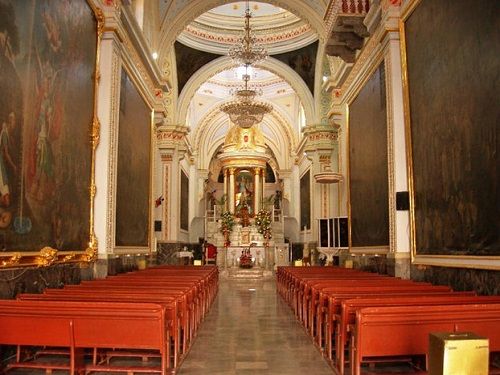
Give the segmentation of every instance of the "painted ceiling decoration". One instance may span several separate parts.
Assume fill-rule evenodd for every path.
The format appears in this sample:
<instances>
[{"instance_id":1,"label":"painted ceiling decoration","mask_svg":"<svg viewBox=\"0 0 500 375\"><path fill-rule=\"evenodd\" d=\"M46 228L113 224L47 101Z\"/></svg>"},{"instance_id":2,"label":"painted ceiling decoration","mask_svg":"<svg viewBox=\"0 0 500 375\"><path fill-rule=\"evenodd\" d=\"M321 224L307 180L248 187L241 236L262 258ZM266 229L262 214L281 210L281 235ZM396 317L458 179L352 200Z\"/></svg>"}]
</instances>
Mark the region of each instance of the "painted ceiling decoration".
<instances>
[{"instance_id":1,"label":"painted ceiling decoration","mask_svg":"<svg viewBox=\"0 0 500 375\"><path fill-rule=\"evenodd\" d=\"M199 50L186 46L179 42L174 42L175 50L177 70L177 77L178 95L180 93L187 82L201 67L219 57L218 55Z\"/></svg>"},{"instance_id":2,"label":"painted ceiling decoration","mask_svg":"<svg viewBox=\"0 0 500 375\"><path fill-rule=\"evenodd\" d=\"M313 95L314 93L315 72L316 64L316 58L318 47L318 41L300 49L277 55L273 55L273 57L281 61L292 68L293 70L297 72L307 85Z\"/></svg>"},{"instance_id":3,"label":"painted ceiling decoration","mask_svg":"<svg viewBox=\"0 0 500 375\"><path fill-rule=\"evenodd\" d=\"M250 8L252 16L252 30L255 35L257 43L262 44L270 54L282 53L302 47L317 40L317 36L311 26L290 12L270 4L250 2ZM191 47L213 53L226 54L229 47L238 41L241 35L245 5L244 1L218 7L200 16L188 25L178 38L182 43Z\"/></svg>"}]
</instances>

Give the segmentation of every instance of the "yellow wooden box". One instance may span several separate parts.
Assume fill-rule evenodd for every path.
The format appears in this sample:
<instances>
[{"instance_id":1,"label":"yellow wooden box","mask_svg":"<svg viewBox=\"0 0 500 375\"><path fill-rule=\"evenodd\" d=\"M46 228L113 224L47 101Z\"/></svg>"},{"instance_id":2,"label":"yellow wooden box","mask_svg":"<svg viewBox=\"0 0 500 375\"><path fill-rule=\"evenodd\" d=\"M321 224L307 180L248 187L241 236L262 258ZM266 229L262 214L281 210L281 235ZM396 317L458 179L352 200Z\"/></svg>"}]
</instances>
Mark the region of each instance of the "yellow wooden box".
<instances>
[{"instance_id":1,"label":"yellow wooden box","mask_svg":"<svg viewBox=\"0 0 500 375\"><path fill-rule=\"evenodd\" d=\"M488 375L489 363L489 340L470 332L456 333L431 333L429 336L429 375Z\"/></svg>"}]
</instances>

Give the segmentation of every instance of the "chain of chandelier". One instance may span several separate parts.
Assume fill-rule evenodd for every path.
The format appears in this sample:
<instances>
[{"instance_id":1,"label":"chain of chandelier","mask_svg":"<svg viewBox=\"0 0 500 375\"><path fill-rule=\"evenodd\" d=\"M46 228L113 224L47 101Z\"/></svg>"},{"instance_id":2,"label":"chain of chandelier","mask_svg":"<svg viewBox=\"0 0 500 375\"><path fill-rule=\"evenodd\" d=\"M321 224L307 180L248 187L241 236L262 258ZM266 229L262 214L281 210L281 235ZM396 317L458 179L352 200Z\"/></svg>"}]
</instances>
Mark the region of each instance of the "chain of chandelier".
<instances>
[{"instance_id":1,"label":"chain of chandelier","mask_svg":"<svg viewBox=\"0 0 500 375\"><path fill-rule=\"evenodd\" d=\"M244 67L245 71L243 75L243 86L234 92L234 99L221 105L220 110L229 115L231 121L242 128L246 129L260 123L263 119L264 115L271 112L273 108L270 104L255 100L255 96L262 94L249 87L250 76L249 72L249 68L253 66L258 62L267 58L268 54L264 47L258 44L255 37L251 31L250 24L251 14L248 0L246 2L245 19L244 34L237 44L233 45L229 50L228 54L234 62Z\"/></svg>"}]
</instances>

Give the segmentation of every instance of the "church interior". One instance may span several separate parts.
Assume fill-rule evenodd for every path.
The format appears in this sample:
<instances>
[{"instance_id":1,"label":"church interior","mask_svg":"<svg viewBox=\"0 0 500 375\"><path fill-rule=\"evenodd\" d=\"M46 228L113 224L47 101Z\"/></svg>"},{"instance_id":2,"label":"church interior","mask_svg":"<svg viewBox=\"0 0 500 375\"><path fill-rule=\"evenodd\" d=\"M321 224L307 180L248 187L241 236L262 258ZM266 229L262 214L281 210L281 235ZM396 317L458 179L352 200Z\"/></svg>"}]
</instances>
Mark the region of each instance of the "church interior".
<instances>
[{"instance_id":1,"label":"church interior","mask_svg":"<svg viewBox=\"0 0 500 375\"><path fill-rule=\"evenodd\" d=\"M102 374L106 373L215 374L475 374L500 373L500 57L500 2L491 0L0 0L0 374ZM449 353L450 341L459 350Z\"/></svg>"}]
</instances>

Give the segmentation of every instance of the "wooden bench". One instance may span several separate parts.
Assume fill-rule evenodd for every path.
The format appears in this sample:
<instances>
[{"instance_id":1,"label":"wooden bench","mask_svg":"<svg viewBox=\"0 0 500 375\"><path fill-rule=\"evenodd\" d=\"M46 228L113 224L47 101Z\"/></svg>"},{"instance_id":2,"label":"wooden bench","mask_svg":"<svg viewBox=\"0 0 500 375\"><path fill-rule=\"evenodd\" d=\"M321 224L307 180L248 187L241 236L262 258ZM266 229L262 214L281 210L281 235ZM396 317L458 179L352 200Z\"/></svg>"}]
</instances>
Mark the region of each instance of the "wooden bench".
<instances>
[{"instance_id":1,"label":"wooden bench","mask_svg":"<svg viewBox=\"0 0 500 375\"><path fill-rule=\"evenodd\" d=\"M144 298L167 297L171 297L175 298L177 302L179 334L174 338L179 340L179 344L178 349L180 353L186 353L194 335L194 324L191 317L188 299L186 293L181 290L176 289L170 290L163 289L159 290L155 288L147 287L125 287L115 288L111 287L82 288L82 289L75 288L53 289L47 289L43 292L49 299L53 297L61 296L77 297L82 299L89 298L93 296L99 296L102 298L112 297L116 299L125 298L131 295L140 295Z\"/></svg>"},{"instance_id":2,"label":"wooden bench","mask_svg":"<svg viewBox=\"0 0 500 375\"><path fill-rule=\"evenodd\" d=\"M170 333L171 343L173 347L172 358L172 365L175 369L180 364L180 354L185 352L187 348L182 349L180 342L180 332L179 315L177 307L177 301L175 297L160 295L162 294L151 294L131 293L116 295L108 293L103 294L97 293L81 295L81 294L60 293L46 294L28 294L26 293L17 295L17 300L30 301L68 301L111 302L140 303L152 303L159 304L169 310L173 309L172 313L174 318L172 319ZM147 357L149 353L136 353L134 356L138 356ZM97 364L97 352L93 353L93 363ZM122 352L121 355L123 356L126 354ZM128 354L125 356L132 356Z\"/></svg>"},{"instance_id":3,"label":"wooden bench","mask_svg":"<svg viewBox=\"0 0 500 375\"><path fill-rule=\"evenodd\" d=\"M471 305L414 306L371 307L359 309L356 313L356 321L351 342L351 374L360 375L362 361L387 357L425 355L427 367L429 334L433 332L473 332L489 339L489 352L500 352L500 304L473 304Z\"/></svg>"},{"instance_id":4,"label":"wooden bench","mask_svg":"<svg viewBox=\"0 0 500 375\"><path fill-rule=\"evenodd\" d=\"M69 348L70 355L67 370L72 374L89 371L154 372L166 374L171 370L168 359L170 354L168 345L172 322L175 318L173 309L158 304L140 303L133 303L46 301L1 300L0 305L0 344L38 346L61 346ZM83 364L83 348L113 348L159 350L162 365L153 367L113 366ZM46 363L22 363L18 361L8 365L8 368L25 367L51 369L51 365Z\"/></svg>"},{"instance_id":5,"label":"wooden bench","mask_svg":"<svg viewBox=\"0 0 500 375\"><path fill-rule=\"evenodd\" d=\"M340 374L344 374L344 365L346 361L344 357L345 350L350 340L350 335L353 329L356 318L356 312L362 308L371 307L405 306L456 305L487 304L495 303L500 304L500 296L465 296L462 294L451 294L442 296L430 296L432 295L423 296L419 295L415 296L400 296L380 295L376 297L351 299L341 301L340 315L336 318L337 327L335 330L335 340L336 366Z\"/></svg>"},{"instance_id":6,"label":"wooden bench","mask_svg":"<svg viewBox=\"0 0 500 375\"><path fill-rule=\"evenodd\" d=\"M338 292L328 297L328 306L321 308L325 310L323 314L324 318L322 323L318 329L322 336L317 337L319 347L323 350L325 355L329 361L333 361L333 354L335 346L334 340L336 333L337 323L341 310L341 304L343 301L361 298L406 297L433 296L446 297L451 295L456 296L475 296L474 292L462 292L436 291L431 289L426 291L413 290L403 291L398 290L394 291L390 291L384 290L380 292L374 291L362 293L358 292L353 294L351 291L345 292ZM324 340L324 346L321 344Z\"/></svg>"}]
</instances>

